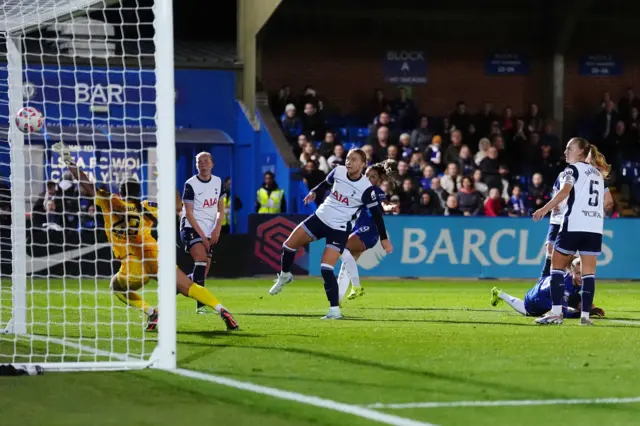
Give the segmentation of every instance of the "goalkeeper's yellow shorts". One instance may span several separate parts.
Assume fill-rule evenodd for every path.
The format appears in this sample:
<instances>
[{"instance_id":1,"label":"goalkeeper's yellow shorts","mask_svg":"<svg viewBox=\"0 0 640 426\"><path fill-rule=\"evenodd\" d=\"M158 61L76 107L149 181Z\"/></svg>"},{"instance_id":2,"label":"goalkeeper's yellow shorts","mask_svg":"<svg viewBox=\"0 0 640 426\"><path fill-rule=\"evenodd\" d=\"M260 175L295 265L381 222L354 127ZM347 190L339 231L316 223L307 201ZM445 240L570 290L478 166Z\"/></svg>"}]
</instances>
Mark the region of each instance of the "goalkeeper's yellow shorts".
<instances>
[{"instance_id":1,"label":"goalkeeper's yellow shorts","mask_svg":"<svg viewBox=\"0 0 640 426\"><path fill-rule=\"evenodd\" d=\"M152 278L156 277L158 272L158 262L157 260L158 254L157 250L147 250L140 256L130 255L121 260L121 265L117 275L117 279L119 284L129 290L138 290L148 282Z\"/></svg>"}]
</instances>

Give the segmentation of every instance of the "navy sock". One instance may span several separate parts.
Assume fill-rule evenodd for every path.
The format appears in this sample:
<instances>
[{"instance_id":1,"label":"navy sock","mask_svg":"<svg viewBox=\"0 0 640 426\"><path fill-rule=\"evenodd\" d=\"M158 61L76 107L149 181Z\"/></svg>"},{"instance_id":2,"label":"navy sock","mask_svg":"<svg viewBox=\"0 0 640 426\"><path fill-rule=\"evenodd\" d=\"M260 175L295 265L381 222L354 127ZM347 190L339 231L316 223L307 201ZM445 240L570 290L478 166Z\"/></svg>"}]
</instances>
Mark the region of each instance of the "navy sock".
<instances>
[{"instance_id":1,"label":"navy sock","mask_svg":"<svg viewBox=\"0 0 640 426\"><path fill-rule=\"evenodd\" d=\"M582 301L582 311L586 312L590 311L593 304L594 297L595 293L595 275L586 275L582 277L582 287L581 291Z\"/></svg>"},{"instance_id":2,"label":"navy sock","mask_svg":"<svg viewBox=\"0 0 640 426\"><path fill-rule=\"evenodd\" d=\"M334 269L331 265L325 264L321 264L321 273L324 280L324 285L327 296L329 302L331 307L335 307L339 306L339 288L337 280L334 274Z\"/></svg>"},{"instance_id":3,"label":"navy sock","mask_svg":"<svg viewBox=\"0 0 640 426\"><path fill-rule=\"evenodd\" d=\"M547 256L545 259L545 261L541 276L544 277L546 277L550 275L551 271L551 256Z\"/></svg>"},{"instance_id":4,"label":"navy sock","mask_svg":"<svg viewBox=\"0 0 640 426\"><path fill-rule=\"evenodd\" d=\"M554 305L563 305L564 299L565 284L564 281L564 271L558 270L551 270L551 280L550 285L551 289L552 303Z\"/></svg>"},{"instance_id":5,"label":"navy sock","mask_svg":"<svg viewBox=\"0 0 640 426\"><path fill-rule=\"evenodd\" d=\"M295 260L295 257L297 250L292 249L284 244L283 245L281 261L281 271L287 273L291 271L291 268Z\"/></svg>"},{"instance_id":6,"label":"navy sock","mask_svg":"<svg viewBox=\"0 0 640 426\"><path fill-rule=\"evenodd\" d=\"M195 262L192 274L190 276L191 280L195 283L201 286L205 286L205 280L206 262ZM197 307L200 308L204 305L197 301Z\"/></svg>"}]
</instances>

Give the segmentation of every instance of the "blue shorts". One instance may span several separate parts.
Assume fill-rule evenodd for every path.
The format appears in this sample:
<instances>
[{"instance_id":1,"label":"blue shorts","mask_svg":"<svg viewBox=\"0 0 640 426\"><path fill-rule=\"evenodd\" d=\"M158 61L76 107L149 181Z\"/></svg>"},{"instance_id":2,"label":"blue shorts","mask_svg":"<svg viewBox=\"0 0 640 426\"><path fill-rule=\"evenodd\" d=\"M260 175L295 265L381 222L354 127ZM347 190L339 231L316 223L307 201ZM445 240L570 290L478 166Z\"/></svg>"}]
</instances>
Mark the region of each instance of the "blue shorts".
<instances>
[{"instance_id":1,"label":"blue shorts","mask_svg":"<svg viewBox=\"0 0 640 426\"><path fill-rule=\"evenodd\" d=\"M358 235L359 238L367 249L371 249L376 245L379 240L379 235L376 228L368 226L361 226L354 231L354 234Z\"/></svg>"},{"instance_id":2,"label":"blue shorts","mask_svg":"<svg viewBox=\"0 0 640 426\"><path fill-rule=\"evenodd\" d=\"M555 243L558 234L560 230L561 226L560 224L552 224L550 223L549 225L547 237L546 242L551 243Z\"/></svg>"},{"instance_id":3,"label":"blue shorts","mask_svg":"<svg viewBox=\"0 0 640 426\"><path fill-rule=\"evenodd\" d=\"M540 291L539 286L535 286L526 293L524 301L524 306L528 316L543 316L546 312L550 311L552 307L551 292L549 291Z\"/></svg>"},{"instance_id":4,"label":"blue shorts","mask_svg":"<svg viewBox=\"0 0 640 426\"><path fill-rule=\"evenodd\" d=\"M326 247L334 249L341 254L345 249L351 229L351 223L347 224L346 230L337 230L328 226L323 222L314 214L303 221L301 225L307 234L314 240L326 239Z\"/></svg>"},{"instance_id":5,"label":"blue shorts","mask_svg":"<svg viewBox=\"0 0 640 426\"><path fill-rule=\"evenodd\" d=\"M599 256L601 252L602 240L602 234L589 232L570 232L563 229L559 233L554 246L554 249L563 254L568 255L573 255L577 252L583 255L588 255Z\"/></svg>"},{"instance_id":6,"label":"blue shorts","mask_svg":"<svg viewBox=\"0 0 640 426\"><path fill-rule=\"evenodd\" d=\"M202 243L202 239L193 228L187 227L181 229L180 234L183 245L185 252L189 253L191 248L197 244ZM210 259L212 257L212 253L213 245L211 245L210 249L207 254Z\"/></svg>"}]
</instances>

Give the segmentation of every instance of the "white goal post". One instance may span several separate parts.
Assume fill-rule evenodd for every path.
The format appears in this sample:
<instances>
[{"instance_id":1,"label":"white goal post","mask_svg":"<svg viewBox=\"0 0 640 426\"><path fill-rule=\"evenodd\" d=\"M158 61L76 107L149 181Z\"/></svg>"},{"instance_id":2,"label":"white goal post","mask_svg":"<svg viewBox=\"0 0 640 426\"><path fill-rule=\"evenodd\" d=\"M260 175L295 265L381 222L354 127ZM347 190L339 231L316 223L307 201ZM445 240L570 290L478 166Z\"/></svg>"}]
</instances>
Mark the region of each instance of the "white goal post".
<instances>
[{"instance_id":1,"label":"white goal post","mask_svg":"<svg viewBox=\"0 0 640 426\"><path fill-rule=\"evenodd\" d=\"M0 144L8 145L9 161L0 148L0 184L10 184L10 216L0 203L0 227L3 237L0 264L10 275L0 273L0 364L39 366L52 371L114 370L150 367L176 369L176 329L175 104L172 0L139 1L87 0L0 0L0 34L7 47L0 62L0 107ZM72 155L80 168L98 185L116 191L120 180L136 177L140 182L145 196L158 204L157 220L158 260L157 287L153 280L139 292L159 312L158 333L144 333L146 315L114 298L109 287L109 272L116 273L119 263L104 253L112 253L98 214L92 217L96 202L77 192L73 200L71 195L77 181L64 180L64 164L50 149L59 140L72 147ZM46 124L42 132L24 135L15 124L15 115L23 106L35 106L45 115ZM42 225L35 223L38 200L43 201ZM123 21L112 24L106 17L111 13L120 16ZM153 17L149 23L136 18L146 14ZM155 164L146 164L147 158L157 158ZM78 205L78 210L67 210L68 205Z\"/></svg>"}]
</instances>

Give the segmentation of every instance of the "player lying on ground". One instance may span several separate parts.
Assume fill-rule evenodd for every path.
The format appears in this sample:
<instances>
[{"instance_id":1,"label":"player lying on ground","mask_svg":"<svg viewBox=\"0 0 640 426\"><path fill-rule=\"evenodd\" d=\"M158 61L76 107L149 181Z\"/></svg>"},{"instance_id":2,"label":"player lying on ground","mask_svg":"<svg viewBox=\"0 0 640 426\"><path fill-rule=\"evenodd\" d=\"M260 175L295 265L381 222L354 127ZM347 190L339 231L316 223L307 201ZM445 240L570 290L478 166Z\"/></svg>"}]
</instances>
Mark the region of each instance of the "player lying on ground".
<instances>
[{"instance_id":1,"label":"player lying on ground","mask_svg":"<svg viewBox=\"0 0 640 426\"><path fill-rule=\"evenodd\" d=\"M490 300L491 305L495 307L502 301L506 302L510 306L517 312L523 315L541 317L550 310L552 306L551 291L551 275L545 277L541 277L534 287L529 290L526 294L524 300L517 298L506 293L495 287L492 290L492 296ZM581 302L580 289L582 285L581 276L581 269L580 258L575 258L572 263L569 270L564 274L564 282L565 286L563 311L566 318L576 318L580 317L581 310L580 306ZM590 314L595 316L604 317L604 311L593 304L590 310Z\"/></svg>"},{"instance_id":2,"label":"player lying on ground","mask_svg":"<svg viewBox=\"0 0 640 426\"><path fill-rule=\"evenodd\" d=\"M340 301L342 302L351 282L353 287L348 297L349 300L364 295L364 290L360 283L357 261L360 256L366 251L373 248L379 241L379 234L372 215L368 209L364 209L360 213L354 225L354 231L349 237L346 247L341 255L342 265L337 279L340 291ZM393 160L388 160L372 165L367 170L365 174L373 186L384 211L395 211L398 207L388 203L384 191L379 188L383 181L390 181L389 177L395 173L394 167L397 168L397 163Z\"/></svg>"},{"instance_id":3,"label":"player lying on ground","mask_svg":"<svg viewBox=\"0 0 640 426\"><path fill-rule=\"evenodd\" d=\"M196 283L204 287L211 263L213 246L218 242L221 231L221 219L224 215L224 204L220 202L223 194L222 182L220 178L212 174L214 163L212 155L207 152L201 152L195 156L198 173L186 181L182 198L183 207L181 212L180 229L180 236L186 252L190 254L194 262L194 267L190 278ZM208 313L206 306L198 302L196 312L200 314Z\"/></svg>"},{"instance_id":4,"label":"player lying on ground","mask_svg":"<svg viewBox=\"0 0 640 426\"><path fill-rule=\"evenodd\" d=\"M145 285L152 277L157 279L158 267L158 245L151 232L157 223L157 210L145 200L141 202L140 184L132 179L122 183L118 194L112 194L102 189L96 189L84 172L75 165L68 149L62 142L58 142L52 148L59 153L65 164L78 182L85 195L95 198L95 203L102 211L106 235L111 244L114 255L121 263L119 271L112 277L110 287L114 294L119 300L144 312L148 317L147 331L156 330L158 315L157 309L148 304L137 291ZM204 303L219 312L228 329L233 330L238 329L238 325L232 316L208 290L192 282L178 267L176 280L178 293Z\"/></svg>"},{"instance_id":5,"label":"player lying on ground","mask_svg":"<svg viewBox=\"0 0 640 426\"><path fill-rule=\"evenodd\" d=\"M330 193L313 214L295 228L284 243L281 262L281 270L269 292L272 296L280 293L283 287L293 280L291 269L298 249L318 239L327 239L321 260L321 272L324 279L325 291L331 307L324 319L342 319L339 304L339 288L333 269L346 245L351 231L352 222L363 208L370 209L381 240L381 244L387 253L391 253L393 247L387 236L382 211L375 187L371 183L362 173L366 164L366 154L360 149L353 149L348 152L345 166L338 166L328 174L326 179L312 190L304 199L306 204L316 199L316 193L324 193L330 188Z\"/></svg>"}]
</instances>

